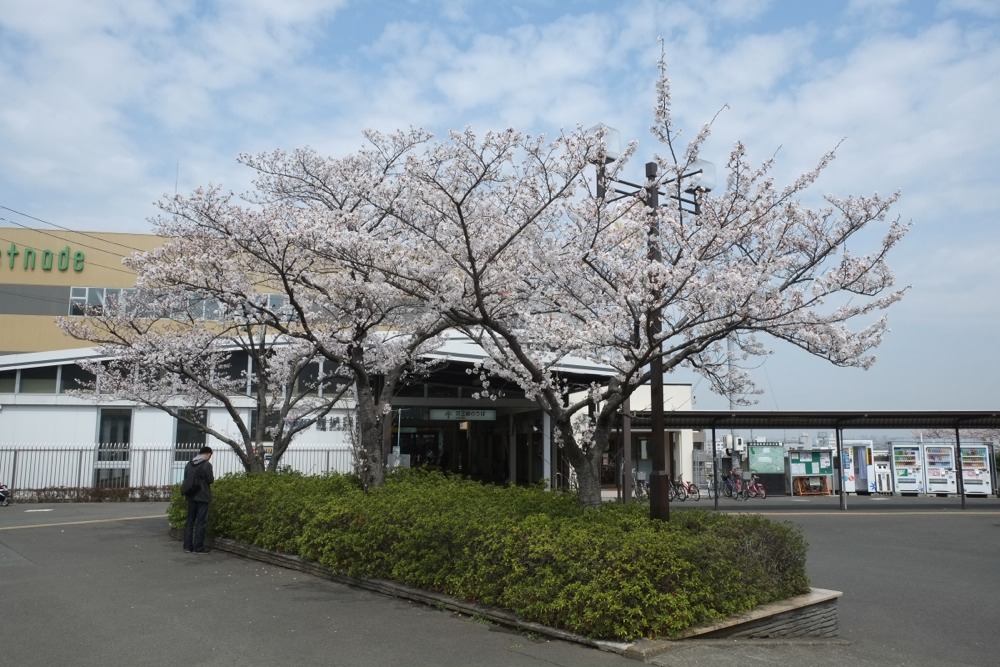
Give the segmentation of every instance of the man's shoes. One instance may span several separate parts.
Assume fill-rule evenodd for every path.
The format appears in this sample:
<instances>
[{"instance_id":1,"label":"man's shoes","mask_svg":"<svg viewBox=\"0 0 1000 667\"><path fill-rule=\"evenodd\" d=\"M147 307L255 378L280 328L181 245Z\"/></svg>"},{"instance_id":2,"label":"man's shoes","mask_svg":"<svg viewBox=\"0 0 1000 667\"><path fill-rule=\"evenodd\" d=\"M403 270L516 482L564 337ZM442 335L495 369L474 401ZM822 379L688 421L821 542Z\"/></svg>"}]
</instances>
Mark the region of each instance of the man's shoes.
<instances>
[{"instance_id":1,"label":"man's shoes","mask_svg":"<svg viewBox=\"0 0 1000 667\"><path fill-rule=\"evenodd\" d=\"M189 548L185 548L184 551L186 553L192 553L193 551L193 549Z\"/></svg>"},{"instance_id":2,"label":"man's shoes","mask_svg":"<svg viewBox=\"0 0 1000 667\"><path fill-rule=\"evenodd\" d=\"M193 550L193 553L200 554L204 554L212 552L209 548L203 547L198 549Z\"/></svg>"}]
</instances>

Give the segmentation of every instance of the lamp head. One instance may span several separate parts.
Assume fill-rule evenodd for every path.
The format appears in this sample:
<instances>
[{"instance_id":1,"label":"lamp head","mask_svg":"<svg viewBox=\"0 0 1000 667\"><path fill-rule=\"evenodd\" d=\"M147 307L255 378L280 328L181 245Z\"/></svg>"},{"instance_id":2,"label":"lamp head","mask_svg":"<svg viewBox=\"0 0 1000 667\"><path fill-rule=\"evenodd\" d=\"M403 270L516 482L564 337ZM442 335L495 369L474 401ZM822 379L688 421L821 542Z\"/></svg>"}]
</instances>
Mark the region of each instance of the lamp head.
<instances>
[{"instance_id":1,"label":"lamp head","mask_svg":"<svg viewBox=\"0 0 1000 667\"><path fill-rule=\"evenodd\" d=\"M600 140L601 144L601 151L592 162L599 165L603 159L603 164L610 164L617 160L621 155L621 145L620 134L618 130L602 123L600 123L584 131L587 137L594 137Z\"/></svg>"},{"instance_id":2,"label":"lamp head","mask_svg":"<svg viewBox=\"0 0 1000 667\"><path fill-rule=\"evenodd\" d=\"M711 191L715 186L715 164L701 159L693 161L686 171L684 178L684 191L689 194L695 194L699 192L706 193Z\"/></svg>"}]
</instances>

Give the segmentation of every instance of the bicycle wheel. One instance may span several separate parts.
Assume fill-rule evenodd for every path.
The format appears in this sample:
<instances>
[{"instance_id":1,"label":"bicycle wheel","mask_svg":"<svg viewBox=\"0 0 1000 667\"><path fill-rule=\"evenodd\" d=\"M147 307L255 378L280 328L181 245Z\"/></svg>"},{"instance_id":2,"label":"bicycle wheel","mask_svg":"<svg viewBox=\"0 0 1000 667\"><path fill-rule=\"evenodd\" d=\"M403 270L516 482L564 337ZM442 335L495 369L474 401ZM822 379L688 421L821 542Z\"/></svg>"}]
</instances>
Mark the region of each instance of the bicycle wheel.
<instances>
[{"instance_id":1,"label":"bicycle wheel","mask_svg":"<svg viewBox=\"0 0 1000 667\"><path fill-rule=\"evenodd\" d=\"M675 485L674 487L676 491L677 499L682 502L687 500L688 495L686 490L683 485Z\"/></svg>"},{"instance_id":2,"label":"bicycle wheel","mask_svg":"<svg viewBox=\"0 0 1000 667\"><path fill-rule=\"evenodd\" d=\"M767 496L766 491L762 484L758 484L758 493L761 499L766 499Z\"/></svg>"},{"instance_id":3,"label":"bicycle wheel","mask_svg":"<svg viewBox=\"0 0 1000 667\"><path fill-rule=\"evenodd\" d=\"M733 496L733 487L727 482L725 482L722 487L725 496L732 498Z\"/></svg>"},{"instance_id":4,"label":"bicycle wheel","mask_svg":"<svg viewBox=\"0 0 1000 667\"><path fill-rule=\"evenodd\" d=\"M701 496L700 490L697 486L693 485L688 486L687 491L689 497L696 501L699 501Z\"/></svg>"}]
</instances>

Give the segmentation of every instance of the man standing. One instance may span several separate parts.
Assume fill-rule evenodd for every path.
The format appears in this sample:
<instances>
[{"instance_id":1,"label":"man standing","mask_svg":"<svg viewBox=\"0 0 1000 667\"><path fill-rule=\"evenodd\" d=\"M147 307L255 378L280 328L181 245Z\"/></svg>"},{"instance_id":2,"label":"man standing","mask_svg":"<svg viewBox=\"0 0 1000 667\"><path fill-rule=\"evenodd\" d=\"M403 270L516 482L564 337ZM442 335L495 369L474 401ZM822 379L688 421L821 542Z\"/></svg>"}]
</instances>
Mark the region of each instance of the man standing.
<instances>
[{"instance_id":1,"label":"man standing","mask_svg":"<svg viewBox=\"0 0 1000 667\"><path fill-rule=\"evenodd\" d=\"M206 553L210 551L204 544L211 493L211 486L214 481L213 469L210 461L213 451L209 446L203 446L198 453L185 467L183 489L191 489L185 494L188 501L188 512L185 526L183 547L185 552Z\"/></svg>"}]
</instances>

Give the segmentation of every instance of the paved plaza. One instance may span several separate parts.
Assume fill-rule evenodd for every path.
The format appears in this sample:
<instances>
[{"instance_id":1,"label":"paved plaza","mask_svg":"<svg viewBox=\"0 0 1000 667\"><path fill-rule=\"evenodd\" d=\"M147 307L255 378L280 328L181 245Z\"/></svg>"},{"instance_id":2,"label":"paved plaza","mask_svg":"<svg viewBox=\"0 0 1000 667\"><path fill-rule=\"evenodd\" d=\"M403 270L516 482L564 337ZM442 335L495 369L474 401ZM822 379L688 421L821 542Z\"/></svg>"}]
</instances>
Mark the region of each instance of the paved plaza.
<instances>
[{"instance_id":1,"label":"paved plaza","mask_svg":"<svg viewBox=\"0 0 1000 667\"><path fill-rule=\"evenodd\" d=\"M5 662L21 665L231 665L497 665L635 665L634 660L592 648L517 632L430 607L358 589L218 551L205 555L185 554L166 529L165 504L98 504L15 505L0 509L0 598L4 602L0 638ZM840 603L840 637L835 640L682 642L651 660L656 665L715 665L743 659L759 665L990 665L998 663L996 621L1000 616L1000 567L1000 500L968 499L964 510L957 498L850 497L843 512L838 497L776 498L743 502L719 499L720 511L754 511L801 526L809 543L809 572L814 587L844 591ZM693 503L676 504L672 511L683 511ZM698 505L709 509L715 503L704 499Z\"/></svg>"}]
</instances>

